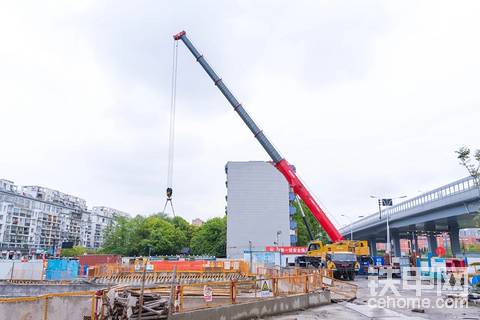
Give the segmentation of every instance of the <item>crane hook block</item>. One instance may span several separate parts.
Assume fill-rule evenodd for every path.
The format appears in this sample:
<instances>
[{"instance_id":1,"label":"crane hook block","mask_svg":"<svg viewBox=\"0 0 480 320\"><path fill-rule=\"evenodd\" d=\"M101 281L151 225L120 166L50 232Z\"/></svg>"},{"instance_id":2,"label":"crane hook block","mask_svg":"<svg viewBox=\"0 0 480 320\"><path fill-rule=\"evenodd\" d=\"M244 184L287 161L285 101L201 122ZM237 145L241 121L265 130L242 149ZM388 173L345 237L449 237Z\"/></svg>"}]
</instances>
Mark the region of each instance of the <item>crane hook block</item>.
<instances>
[{"instance_id":1,"label":"crane hook block","mask_svg":"<svg viewBox=\"0 0 480 320\"><path fill-rule=\"evenodd\" d=\"M173 193L173 189L169 187L166 189L166 194L168 199L171 199Z\"/></svg>"},{"instance_id":2,"label":"crane hook block","mask_svg":"<svg viewBox=\"0 0 480 320\"><path fill-rule=\"evenodd\" d=\"M180 38L186 34L186 31L182 31L180 32L177 34L176 34L173 36L174 40L180 40Z\"/></svg>"}]
</instances>

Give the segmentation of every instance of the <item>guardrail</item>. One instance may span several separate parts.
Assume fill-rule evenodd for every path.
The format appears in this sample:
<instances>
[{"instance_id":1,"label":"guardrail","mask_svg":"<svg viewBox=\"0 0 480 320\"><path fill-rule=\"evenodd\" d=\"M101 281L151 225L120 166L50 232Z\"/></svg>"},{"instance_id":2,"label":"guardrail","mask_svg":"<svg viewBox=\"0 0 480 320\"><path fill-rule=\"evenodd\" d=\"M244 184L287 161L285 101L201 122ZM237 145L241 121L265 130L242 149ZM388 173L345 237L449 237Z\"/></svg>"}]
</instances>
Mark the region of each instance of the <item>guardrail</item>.
<instances>
[{"instance_id":1,"label":"guardrail","mask_svg":"<svg viewBox=\"0 0 480 320\"><path fill-rule=\"evenodd\" d=\"M451 183L425 193L400 203L384 210L382 210L382 219L379 218L379 211L366 217L358 220L341 228L340 231L343 234L348 234L351 230L355 231L359 228L386 220L388 214L391 220L395 219L395 216L400 214L427 204L431 204L443 200L477 189L479 190L477 197L480 198L480 186L477 185L472 177L467 177Z\"/></svg>"},{"instance_id":2,"label":"guardrail","mask_svg":"<svg viewBox=\"0 0 480 320\"><path fill-rule=\"evenodd\" d=\"M350 300L356 298L357 285L351 283L338 280L324 274L323 270L316 270L315 272L304 274L273 277L261 277L249 280L213 281L198 283L190 283L180 284L177 282L149 287L144 289L144 294L150 295L159 294L163 297L172 297L172 301L168 304L173 308L171 313L186 312L206 308L210 308L233 304L252 302L272 298L289 296L308 293L325 290L329 290L336 299ZM139 296L141 289L118 286L119 291L127 291L135 296ZM106 296L114 296L111 292ZM116 290L115 287L111 290Z\"/></svg>"}]
</instances>

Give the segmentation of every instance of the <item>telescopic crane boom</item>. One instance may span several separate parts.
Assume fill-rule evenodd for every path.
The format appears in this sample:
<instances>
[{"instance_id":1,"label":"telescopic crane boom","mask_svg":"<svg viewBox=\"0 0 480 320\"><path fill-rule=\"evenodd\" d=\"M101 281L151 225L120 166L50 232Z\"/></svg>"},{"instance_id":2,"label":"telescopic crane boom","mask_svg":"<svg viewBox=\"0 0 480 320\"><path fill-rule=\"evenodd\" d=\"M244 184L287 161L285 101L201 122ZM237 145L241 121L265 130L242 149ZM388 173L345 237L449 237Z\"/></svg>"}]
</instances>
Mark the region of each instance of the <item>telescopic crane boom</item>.
<instances>
[{"instance_id":1,"label":"telescopic crane boom","mask_svg":"<svg viewBox=\"0 0 480 320\"><path fill-rule=\"evenodd\" d=\"M296 195L300 197L326 232L331 240L335 242L343 240L342 236L320 207L312 195L304 185L291 167L287 160L283 158L260 129L242 106L207 62L194 46L188 38L185 31L183 31L173 36L175 41L181 40L186 46L209 76L217 87L229 102L274 162L275 166L284 176Z\"/></svg>"}]
</instances>

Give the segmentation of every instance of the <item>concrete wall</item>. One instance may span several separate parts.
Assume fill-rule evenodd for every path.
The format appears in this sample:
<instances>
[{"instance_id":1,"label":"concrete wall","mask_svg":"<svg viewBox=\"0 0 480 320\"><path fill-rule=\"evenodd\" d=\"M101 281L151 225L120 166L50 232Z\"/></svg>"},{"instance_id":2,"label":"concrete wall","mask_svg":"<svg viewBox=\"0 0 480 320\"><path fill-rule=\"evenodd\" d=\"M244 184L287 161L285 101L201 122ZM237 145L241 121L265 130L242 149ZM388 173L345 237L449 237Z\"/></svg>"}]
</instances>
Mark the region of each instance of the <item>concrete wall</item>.
<instances>
[{"instance_id":1,"label":"concrete wall","mask_svg":"<svg viewBox=\"0 0 480 320\"><path fill-rule=\"evenodd\" d=\"M68 284L64 285L56 284L48 284L44 283L40 284L18 284L4 283L0 282L0 297L30 297L37 296L45 294L54 293L72 292L85 291L89 291L98 290L106 287L106 285L94 284L87 284L83 283L79 284Z\"/></svg>"},{"instance_id":2,"label":"concrete wall","mask_svg":"<svg viewBox=\"0 0 480 320\"><path fill-rule=\"evenodd\" d=\"M33 301L11 302L0 302L0 319L17 320L15 319L41 320L45 319L45 307L47 307L47 319L52 320L79 319L83 319L84 316L91 316L91 304L92 298L87 296L81 296L79 297L53 297L49 298L47 303L42 299Z\"/></svg>"},{"instance_id":3,"label":"concrete wall","mask_svg":"<svg viewBox=\"0 0 480 320\"><path fill-rule=\"evenodd\" d=\"M0 280L8 280L12 279L19 280L42 280L43 274L43 261L39 260L34 261L22 262L18 260L2 260L0 263Z\"/></svg>"},{"instance_id":4,"label":"concrete wall","mask_svg":"<svg viewBox=\"0 0 480 320\"><path fill-rule=\"evenodd\" d=\"M270 163L262 161L252 161L248 162L227 162L227 257L243 259L244 250L249 250L249 241L251 241L254 250L264 250L264 246L273 245L277 238L277 231L281 231L279 238L279 245L290 246L289 193L289 186L282 174Z\"/></svg>"},{"instance_id":5,"label":"concrete wall","mask_svg":"<svg viewBox=\"0 0 480 320\"><path fill-rule=\"evenodd\" d=\"M326 291L325 292L302 294L286 297L271 298L263 300L222 306L215 308L200 309L195 311L173 314L172 319L177 320L187 320L191 319L202 320L211 320L215 319L228 320L236 320L249 319L261 317L310 308L330 303L330 292ZM78 319L83 319L84 316L90 316L92 307L92 296L60 296L58 297L50 297L47 302L45 298L31 301L7 302L0 302L0 319L6 319L13 320L20 319L37 320L45 319L45 313L47 310L47 319L51 320Z\"/></svg>"},{"instance_id":6,"label":"concrete wall","mask_svg":"<svg viewBox=\"0 0 480 320\"><path fill-rule=\"evenodd\" d=\"M199 320L211 320L215 319L226 320L234 320L251 319L299 310L327 304L330 304L330 292L326 291L324 292L303 294L292 296L275 298L252 302L222 306L222 307L203 309L195 311L179 313L172 316L172 320L188 320L192 319Z\"/></svg>"}]
</instances>

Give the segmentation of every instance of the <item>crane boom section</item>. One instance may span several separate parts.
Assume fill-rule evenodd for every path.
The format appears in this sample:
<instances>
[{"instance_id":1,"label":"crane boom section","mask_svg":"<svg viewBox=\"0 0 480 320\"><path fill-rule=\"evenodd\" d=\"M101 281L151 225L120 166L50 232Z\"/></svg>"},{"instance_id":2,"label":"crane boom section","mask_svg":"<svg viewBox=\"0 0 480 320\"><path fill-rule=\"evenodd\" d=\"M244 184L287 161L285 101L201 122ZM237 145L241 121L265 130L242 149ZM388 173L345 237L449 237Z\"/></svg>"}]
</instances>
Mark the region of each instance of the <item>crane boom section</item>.
<instances>
[{"instance_id":1,"label":"crane boom section","mask_svg":"<svg viewBox=\"0 0 480 320\"><path fill-rule=\"evenodd\" d=\"M343 240L342 236L320 207L314 198L298 177L289 164L279 153L265 135L230 91L219 76L215 72L202 55L198 51L187 37L185 30L173 36L176 41L181 40L186 46L209 76L217 87L229 102L262 146L273 161L276 167L284 176L295 193L302 199L333 242Z\"/></svg>"}]
</instances>

